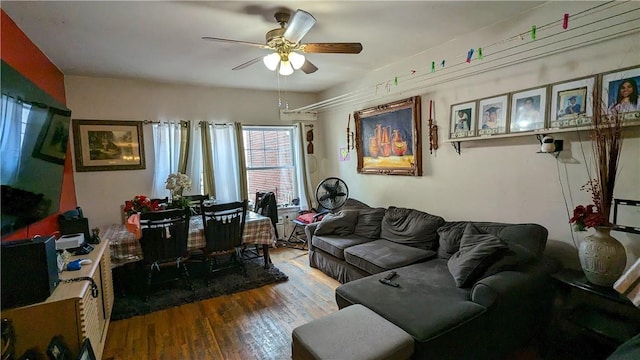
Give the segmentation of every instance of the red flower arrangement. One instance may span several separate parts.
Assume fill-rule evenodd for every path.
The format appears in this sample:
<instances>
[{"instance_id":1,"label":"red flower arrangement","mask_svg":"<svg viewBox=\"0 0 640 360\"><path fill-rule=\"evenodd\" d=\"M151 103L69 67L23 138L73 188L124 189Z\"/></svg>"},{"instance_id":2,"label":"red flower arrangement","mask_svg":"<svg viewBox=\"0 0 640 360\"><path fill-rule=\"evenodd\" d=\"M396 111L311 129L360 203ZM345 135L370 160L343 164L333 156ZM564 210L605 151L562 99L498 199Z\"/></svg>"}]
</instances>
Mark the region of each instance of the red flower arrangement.
<instances>
[{"instance_id":1,"label":"red flower arrangement","mask_svg":"<svg viewBox=\"0 0 640 360\"><path fill-rule=\"evenodd\" d=\"M138 195L129 201L125 201L125 206L123 210L128 216L134 213L139 212L141 213L153 211L157 211L162 209L157 200L152 201L146 196L142 195Z\"/></svg>"},{"instance_id":2,"label":"red flower arrangement","mask_svg":"<svg viewBox=\"0 0 640 360\"><path fill-rule=\"evenodd\" d=\"M588 228L608 225L608 222L602 212L600 188L597 180L593 179L579 189L585 191L592 193L592 199L595 205L587 205L589 206L578 205L573 212L573 217L568 221L574 225L574 231L584 231Z\"/></svg>"}]
</instances>

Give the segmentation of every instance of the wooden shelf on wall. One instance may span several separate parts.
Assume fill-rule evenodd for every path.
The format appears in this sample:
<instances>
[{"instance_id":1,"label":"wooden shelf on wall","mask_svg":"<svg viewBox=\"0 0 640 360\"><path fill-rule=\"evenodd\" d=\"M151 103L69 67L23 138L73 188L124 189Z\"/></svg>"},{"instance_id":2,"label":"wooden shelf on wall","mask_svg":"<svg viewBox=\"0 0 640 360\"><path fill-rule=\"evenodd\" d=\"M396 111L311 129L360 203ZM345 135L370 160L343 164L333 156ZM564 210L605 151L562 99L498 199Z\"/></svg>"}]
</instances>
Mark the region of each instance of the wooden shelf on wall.
<instances>
[{"instance_id":1,"label":"wooden shelf on wall","mask_svg":"<svg viewBox=\"0 0 640 360\"><path fill-rule=\"evenodd\" d=\"M581 131L588 131L592 129L592 126L588 125L589 126L581 126L561 128L548 128L531 131L504 134L490 135L462 138L444 140L445 143L451 143L456 150L457 153L460 154L460 143L464 142L484 140L495 139L500 139L535 135L534 136ZM623 124L622 127L629 127L640 126L640 121L636 121Z\"/></svg>"}]
</instances>

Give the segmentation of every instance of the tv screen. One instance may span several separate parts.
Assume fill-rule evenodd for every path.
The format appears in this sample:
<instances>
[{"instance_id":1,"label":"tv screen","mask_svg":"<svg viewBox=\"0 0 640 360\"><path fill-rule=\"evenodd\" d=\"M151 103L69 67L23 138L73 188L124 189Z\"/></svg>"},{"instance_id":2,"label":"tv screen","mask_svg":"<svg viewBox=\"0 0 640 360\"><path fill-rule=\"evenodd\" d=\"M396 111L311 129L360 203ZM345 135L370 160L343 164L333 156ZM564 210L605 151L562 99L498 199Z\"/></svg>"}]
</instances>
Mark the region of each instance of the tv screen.
<instances>
[{"instance_id":1,"label":"tv screen","mask_svg":"<svg viewBox=\"0 0 640 360\"><path fill-rule=\"evenodd\" d=\"M7 64L2 61L1 88L2 88L0 113L2 120L0 128L0 170L1 192L1 235L8 234L59 212L65 158L68 142L71 112Z\"/></svg>"}]
</instances>

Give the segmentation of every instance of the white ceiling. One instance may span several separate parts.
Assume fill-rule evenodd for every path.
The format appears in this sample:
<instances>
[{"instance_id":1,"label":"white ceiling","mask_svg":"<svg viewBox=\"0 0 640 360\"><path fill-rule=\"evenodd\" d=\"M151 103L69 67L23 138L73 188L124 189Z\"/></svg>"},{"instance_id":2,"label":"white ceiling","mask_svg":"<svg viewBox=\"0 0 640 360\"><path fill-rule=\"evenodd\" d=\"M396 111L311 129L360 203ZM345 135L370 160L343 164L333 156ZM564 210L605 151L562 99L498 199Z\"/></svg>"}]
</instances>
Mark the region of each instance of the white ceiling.
<instances>
[{"instance_id":1,"label":"white ceiling","mask_svg":"<svg viewBox=\"0 0 640 360\"><path fill-rule=\"evenodd\" d=\"M266 32L279 26L272 15L281 7L292 12L300 8L312 13L318 22L301 42L362 42L363 50L359 55L339 54L308 54L307 58L320 69L314 74L305 74L299 71L288 77L280 77L280 85L289 91L318 92L340 83L361 77L368 72L381 68L473 31L518 15L540 5L545 1L308 1L127 1L2 1L1 7L65 75L137 78L210 86L278 90L278 77L260 62L237 72L230 69L269 51L254 47L201 40L202 35L262 43Z\"/></svg>"}]
</instances>

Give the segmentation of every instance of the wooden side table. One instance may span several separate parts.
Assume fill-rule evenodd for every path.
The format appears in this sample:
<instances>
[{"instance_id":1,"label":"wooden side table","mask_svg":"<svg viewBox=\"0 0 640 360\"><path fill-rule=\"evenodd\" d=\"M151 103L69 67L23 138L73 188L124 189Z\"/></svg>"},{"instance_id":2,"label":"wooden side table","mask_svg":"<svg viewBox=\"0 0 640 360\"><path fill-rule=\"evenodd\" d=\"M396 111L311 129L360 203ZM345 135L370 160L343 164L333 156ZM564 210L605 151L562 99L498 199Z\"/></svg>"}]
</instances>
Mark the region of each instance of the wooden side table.
<instances>
[{"instance_id":1,"label":"wooden side table","mask_svg":"<svg viewBox=\"0 0 640 360\"><path fill-rule=\"evenodd\" d=\"M636 308L627 298L619 294L612 288L595 285L587 280L582 271L566 269L551 275L556 281L558 289L551 329L554 345L563 347L574 355L585 353L596 354L606 357L618 346L640 332L640 309Z\"/></svg>"}]
</instances>

